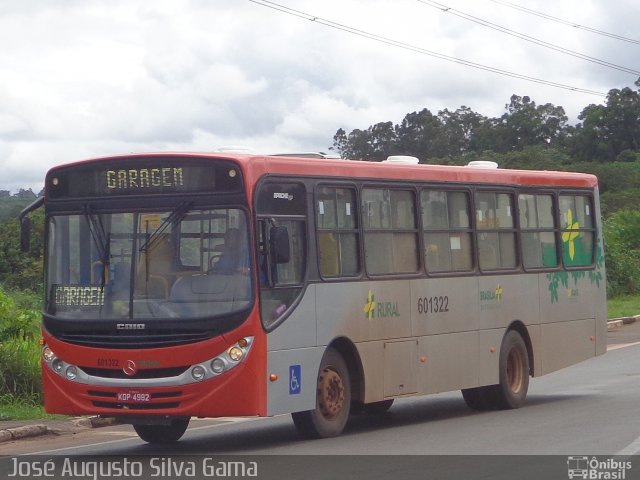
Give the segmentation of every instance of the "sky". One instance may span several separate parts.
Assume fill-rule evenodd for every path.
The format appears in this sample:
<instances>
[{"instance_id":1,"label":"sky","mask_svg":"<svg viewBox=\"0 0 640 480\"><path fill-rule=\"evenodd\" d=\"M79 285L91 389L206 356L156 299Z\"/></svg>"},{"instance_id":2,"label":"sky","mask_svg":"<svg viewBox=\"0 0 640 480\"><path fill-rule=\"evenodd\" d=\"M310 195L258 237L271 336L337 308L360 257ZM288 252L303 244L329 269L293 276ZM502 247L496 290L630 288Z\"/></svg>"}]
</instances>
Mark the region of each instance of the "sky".
<instances>
[{"instance_id":1,"label":"sky","mask_svg":"<svg viewBox=\"0 0 640 480\"><path fill-rule=\"evenodd\" d=\"M229 146L247 147L258 153L328 151L337 130L364 129L379 122L400 123L406 114L426 108L432 112L464 106L488 117L502 116L512 94L529 97L536 103L563 106L572 124L586 105L605 103L608 90L634 86L640 67L640 3L635 0L438 0L277 0L273 2L242 0L0 0L0 166L0 190L41 189L48 169L56 165L111 154L154 151L210 151ZM526 41L462 18L461 13L575 53L571 55ZM440 57L444 56L576 89L559 88L463 65ZM512 6L520 6L573 23L577 28L526 13ZM588 32L586 27L637 40L630 42ZM284 7L297 11L296 16L280 11Z\"/></svg>"}]
</instances>

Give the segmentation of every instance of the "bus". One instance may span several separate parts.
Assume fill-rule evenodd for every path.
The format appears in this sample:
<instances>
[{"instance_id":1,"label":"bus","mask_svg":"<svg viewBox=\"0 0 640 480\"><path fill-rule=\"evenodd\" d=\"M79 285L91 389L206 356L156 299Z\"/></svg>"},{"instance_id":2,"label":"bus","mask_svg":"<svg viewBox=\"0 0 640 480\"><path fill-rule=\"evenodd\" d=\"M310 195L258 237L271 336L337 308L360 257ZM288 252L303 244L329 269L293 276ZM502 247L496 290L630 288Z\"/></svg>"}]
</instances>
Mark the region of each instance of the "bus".
<instances>
[{"instance_id":1,"label":"bus","mask_svg":"<svg viewBox=\"0 0 640 480\"><path fill-rule=\"evenodd\" d=\"M305 437L329 437L341 434L351 414L385 412L397 398L460 390L467 405L476 410L520 408L525 402L529 380L606 352L606 306L604 262L597 177L580 173L508 170L483 162L462 166L426 165L411 157L392 157L382 162L343 160L320 155L299 157L219 153L149 153L98 158L55 167L46 174L45 196L21 212L24 247L29 245L29 211L45 207L45 288L42 329L42 373L46 412L61 414L107 416L132 425L145 442L164 443L180 440L192 417L255 417L291 414L298 431Z\"/></svg>"}]
</instances>

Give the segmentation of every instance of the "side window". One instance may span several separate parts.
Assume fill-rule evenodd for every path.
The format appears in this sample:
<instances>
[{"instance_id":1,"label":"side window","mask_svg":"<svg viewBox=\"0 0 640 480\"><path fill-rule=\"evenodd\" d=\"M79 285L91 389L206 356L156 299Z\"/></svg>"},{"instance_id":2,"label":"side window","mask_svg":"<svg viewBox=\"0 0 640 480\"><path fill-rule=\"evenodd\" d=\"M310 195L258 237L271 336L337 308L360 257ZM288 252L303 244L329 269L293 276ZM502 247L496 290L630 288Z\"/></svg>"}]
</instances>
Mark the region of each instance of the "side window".
<instances>
[{"instance_id":1,"label":"side window","mask_svg":"<svg viewBox=\"0 0 640 480\"><path fill-rule=\"evenodd\" d=\"M478 237L478 257L481 270L511 269L517 267L515 232L513 217L513 202L511 194L492 192L477 192L475 196L476 222Z\"/></svg>"},{"instance_id":2,"label":"side window","mask_svg":"<svg viewBox=\"0 0 640 480\"><path fill-rule=\"evenodd\" d=\"M521 232L523 263L525 268L533 268L556 267L559 263L557 252L553 204L553 199L552 195L519 194L518 198L519 214Z\"/></svg>"},{"instance_id":3,"label":"side window","mask_svg":"<svg viewBox=\"0 0 640 480\"><path fill-rule=\"evenodd\" d=\"M415 212L415 199L413 191L378 188L364 188L362 196L362 218L364 229L365 260L368 273L374 275L409 273L416 273L419 269L418 242L418 235Z\"/></svg>"},{"instance_id":4,"label":"side window","mask_svg":"<svg viewBox=\"0 0 640 480\"><path fill-rule=\"evenodd\" d=\"M357 275L360 271L359 250L359 240L355 188L319 187L316 193L316 218L320 273L324 277L351 276Z\"/></svg>"},{"instance_id":5,"label":"side window","mask_svg":"<svg viewBox=\"0 0 640 480\"><path fill-rule=\"evenodd\" d=\"M469 200L467 192L453 191L424 190L421 197L422 217L424 232L425 253L424 251L426 267L428 272L455 272L468 271L473 268L472 253L472 240L469 211Z\"/></svg>"},{"instance_id":6,"label":"side window","mask_svg":"<svg viewBox=\"0 0 640 480\"><path fill-rule=\"evenodd\" d=\"M583 195L560 195L559 200L559 207L563 262L566 267L578 267L592 265L594 257L595 233L595 223L591 197Z\"/></svg>"},{"instance_id":7,"label":"side window","mask_svg":"<svg viewBox=\"0 0 640 480\"><path fill-rule=\"evenodd\" d=\"M264 326L268 329L282 319L294 304L303 290L306 270L307 240L307 191L302 183L291 181L274 182L267 181L260 184L255 194L255 207L257 215L257 229L256 233L258 273L259 278L261 319Z\"/></svg>"},{"instance_id":8,"label":"side window","mask_svg":"<svg viewBox=\"0 0 640 480\"><path fill-rule=\"evenodd\" d=\"M267 328L283 316L296 299L303 286L305 268L305 222L296 220L277 219L278 227L286 227L289 239L289 257L287 262L278 262L274 257L271 235L272 223L273 219L258 221L258 271L260 287L261 314L263 323Z\"/></svg>"}]
</instances>

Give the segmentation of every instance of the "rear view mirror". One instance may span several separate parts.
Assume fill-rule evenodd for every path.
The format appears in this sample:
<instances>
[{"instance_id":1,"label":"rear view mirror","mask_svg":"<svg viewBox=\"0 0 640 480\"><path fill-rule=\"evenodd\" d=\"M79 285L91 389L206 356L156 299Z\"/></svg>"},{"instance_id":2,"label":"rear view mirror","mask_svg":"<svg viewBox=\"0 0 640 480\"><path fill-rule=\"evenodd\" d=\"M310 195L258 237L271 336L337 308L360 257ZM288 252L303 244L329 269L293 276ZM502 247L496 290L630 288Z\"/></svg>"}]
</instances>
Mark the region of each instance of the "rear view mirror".
<instances>
[{"instance_id":1,"label":"rear view mirror","mask_svg":"<svg viewBox=\"0 0 640 480\"><path fill-rule=\"evenodd\" d=\"M278 264L287 263L290 261L290 244L288 231L285 226L273 226L270 231L271 252L274 263Z\"/></svg>"},{"instance_id":2,"label":"rear view mirror","mask_svg":"<svg viewBox=\"0 0 640 480\"><path fill-rule=\"evenodd\" d=\"M19 215L20 227L20 247L22 252L26 253L30 251L31 235L31 221L28 217L29 213L41 207L44 203L44 196L41 196L21 211Z\"/></svg>"},{"instance_id":3,"label":"rear view mirror","mask_svg":"<svg viewBox=\"0 0 640 480\"><path fill-rule=\"evenodd\" d=\"M31 221L29 217L26 216L21 219L20 224L20 247L22 252L25 253L29 252L30 248L31 240Z\"/></svg>"}]
</instances>

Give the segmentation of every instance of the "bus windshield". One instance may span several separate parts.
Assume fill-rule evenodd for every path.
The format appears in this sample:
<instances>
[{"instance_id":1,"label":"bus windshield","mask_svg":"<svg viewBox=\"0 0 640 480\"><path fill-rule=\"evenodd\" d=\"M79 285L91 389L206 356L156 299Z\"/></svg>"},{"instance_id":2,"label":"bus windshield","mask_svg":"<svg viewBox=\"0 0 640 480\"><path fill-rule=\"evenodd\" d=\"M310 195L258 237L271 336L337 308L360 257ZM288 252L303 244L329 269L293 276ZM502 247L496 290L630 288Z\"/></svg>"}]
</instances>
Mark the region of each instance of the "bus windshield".
<instances>
[{"instance_id":1,"label":"bus windshield","mask_svg":"<svg viewBox=\"0 0 640 480\"><path fill-rule=\"evenodd\" d=\"M96 212L87 205L82 213L50 216L48 220L48 236L46 314L64 319L106 319L201 318L227 314L247 308L253 299L246 211L235 208L210 209L192 208L189 203L182 203L172 210L110 213Z\"/></svg>"}]
</instances>

